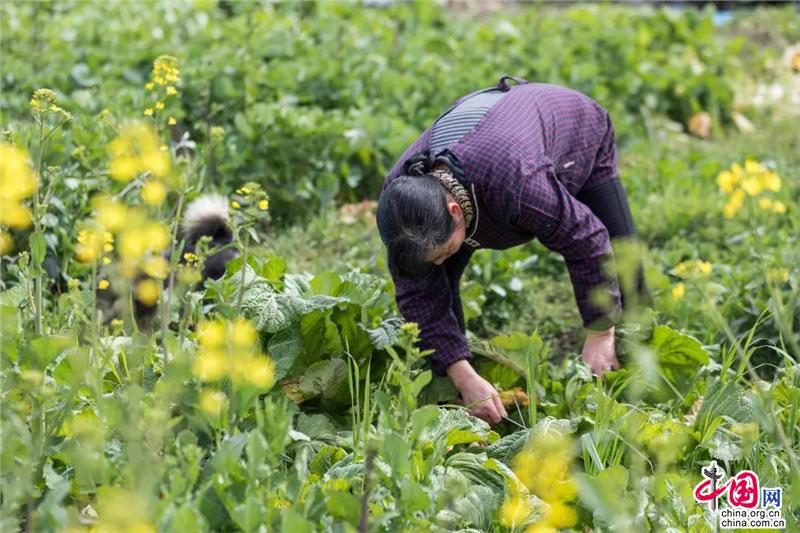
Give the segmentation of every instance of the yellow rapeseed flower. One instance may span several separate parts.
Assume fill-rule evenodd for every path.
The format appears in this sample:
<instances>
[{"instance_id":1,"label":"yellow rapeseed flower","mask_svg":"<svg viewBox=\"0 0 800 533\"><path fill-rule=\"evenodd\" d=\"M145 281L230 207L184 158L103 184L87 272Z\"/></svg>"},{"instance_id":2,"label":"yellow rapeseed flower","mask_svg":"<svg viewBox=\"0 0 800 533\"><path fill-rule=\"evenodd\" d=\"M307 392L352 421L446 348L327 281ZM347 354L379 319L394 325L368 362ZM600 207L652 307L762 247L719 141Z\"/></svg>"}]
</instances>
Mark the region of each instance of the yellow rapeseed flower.
<instances>
[{"instance_id":1,"label":"yellow rapeseed flower","mask_svg":"<svg viewBox=\"0 0 800 533\"><path fill-rule=\"evenodd\" d=\"M188 263L192 264L193 263L197 263L198 259L197 255L191 252L185 252L183 256L184 260Z\"/></svg>"},{"instance_id":2,"label":"yellow rapeseed flower","mask_svg":"<svg viewBox=\"0 0 800 533\"><path fill-rule=\"evenodd\" d=\"M732 193L738 181L730 171L725 170L719 173L717 177L717 182L720 188L725 192L729 194Z\"/></svg>"},{"instance_id":3,"label":"yellow rapeseed flower","mask_svg":"<svg viewBox=\"0 0 800 533\"><path fill-rule=\"evenodd\" d=\"M165 200L167 193L166 187L161 180L149 179L142 185L140 193L144 202L149 205L156 206L160 205Z\"/></svg>"},{"instance_id":4,"label":"yellow rapeseed flower","mask_svg":"<svg viewBox=\"0 0 800 533\"><path fill-rule=\"evenodd\" d=\"M150 250L157 252L164 250L169 244L169 232L167 226L159 222L150 222L144 227L143 232L144 236L150 244Z\"/></svg>"},{"instance_id":5,"label":"yellow rapeseed flower","mask_svg":"<svg viewBox=\"0 0 800 533\"><path fill-rule=\"evenodd\" d=\"M525 533L557 533L557 529L545 521L541 521L526 528Z\"/></svg>"},{"instance_id":6,"label":"yellow rapeseed flower","mask_svg":"<svg viewBox=\"0 0 800 533\"><path fill-rule=\"evenodd\" d=\"M110 264L111 264L111 260L109 257L105 256L102 259L102 264L106 266Z\"/></svg>"},{"instance_id":7,"label":"yellow rapeseed flower","mask_svg":"<svg viewBox=\"0 0 800 533\"><path fill-rule=\"evenodd\" d=\"M103 290L107 289L110 285L109 281L105 279L103 279L98 282L98 289Z\"/></svg>"},{"instance_id":8,"label":"yellow rapeseed flower","mask_svg":"<svg viewBox=\"0 0 800 533\"><path fill-rule=\"evenodd\" d=\"M34 171L28 163L28 154L22 149L8 143L0 142L0 199L4 200L19 201L29 197L36 191L38 184Z\"/></svg>"},{"instance_id":9,"label":"yellow rapeseed flower","mask_svg":"<svg viewBox=\"0 0 800 533\"><path fill-rule=\"evenodd\" d=\"M761 181L758 176L748 176L742 180L741 185L743 190L750 196L756 196L762 192L763 192L764 188Z\"/></svg>"},{"instance_id":10,"label":"yellow rapeseed flower","mask_svg":"<svg viewBox=\"0 0 800 533\"><path fill-rule=\"evenodd\" d=\"M151 91L155 88L155 84L153 82L148 82L144 86L146 90Z\"/></svg>"},{"instance_id":11,"label":"yellow rapeseed flower","mask_svg":"<svg viewBox=\"0 0 800 533\"><path fill-rule=\"evenodd\" d=\"M776 214L785 214L787 209L786 206L783 202L780 201L775 201L772 206L772 212Z\"/></svg>"},{"instance_id":12,"label":"yellow rapeseed flower","mask_svg":"<svg viewBox=\"0 0 800 533\"><path fill-rule=\"evenodd\" d=\"M149 276L156 279L165 280L169 272L169 263L167 259L162 256L153 256L146 259L142 267L145 273Z\"/></svg>"},{"instance_id":13,"label":"yellow rapeseed flower","mask_svg":"<svg viewBox=\"0 0 800 533\"><path fill-rule=\"evenodd\" d=\"M198 356L195 361L193 369L194 374L202 381L216 381L225 376L226 370L225 358L221 352L213 350L203 350Z\"/></svg>"},{"instance_id":14,"label":"yellow rapeseed flower","mask_svg":"<svg viewBox=\"0 0 800 533\"><path fill-rule=\"evenodd\" d=\"M163 101L157 101L155 105L155 109L159 110L163 110L165 107L165 105Z\"/></svg>"},{"instance_id":15,"label":"yellow rapeseed flower","mask_svg":"<svg viewBox=\"0 0 800 533\"><path fill-rule=\"evenodd\" d=\"M24 206L8 201L0 201L0 224L14 228L23 229L30 227L32 223L32 213L30 209Z\"/></svg>"},{"instance_id":16,"label":"yellow rapeseed flower","mask_svg":"<svg viewBox=\"0 0 800 533\"><path fill-rule=\"evenodd\" d=\"M550 508L545 517L545 520L549 525L558 529L569 528L573 526L577 523L577 514L574 508L561 502L550 502Z\"/></svg>"},{"instance_id":17,"label":"yellow rapeseed flower","mask_svg":"<svg viewBox=\"0 0 800 533\"><path fill-rule=\"evenodd\" d=\"M675 300L678 300L684 297L686 291L684 283L680 282L673 287L671 291L672 298Z\"/></svg>"},{"instance_id":18,"label":"yellow rapeseed flower","mask_svg":"<svg viewBox=\"0 0 800 533\"><path fill-rule=\"evenodd\" d=\"M159 284L154 279L146 279L139 282L136 287L135 295L137 300L145 305L152 306L156 304L160 295L161 289Z\"/></svg>"},{"instance_id":19,"label":"yellow rapeseed flower","mask_svg":"<svg viewBox=\"0 0 800 533\"><path fill-rule=\"evenodd\" d=\"M14 247L13 240L12 236L8 232L4 231L0 231L0 255L5 255L12 251Z\"/></svg>"},{"instance_id":20,"label":"yellow rapeseed flower","mask_svg":"<svg viewBox=\"0 0 800 533\"><path fill-rule=\"evenodd\" d=\"M121 257L126 260L134 262L140 260L148 252L159 253L167 247L169 242L169 234L167 228L162 223L156 222L148 222L141 226L134 224L121 232L119 236L118 245L118 249Z\"/></svg>"},{"instance_id":21,"label":"yellow rapeseed flower","mask_svg":"<svg viewBox=\"0 0 800 533\"><path fill-rule=\"evenodd\" d=\"M751 159L747 159L745 163L745 171L749 174L757 174L766 171L765 167L757 161Z\"/></svg>"},{"instance_id":22,"label":"yellow rapeseed flower","mask_svg":"<svg viewBox=\"0 0 800 533\"><path fill-rule=\"evenodd\" d=\"M118 244L119 255L125 260L134 262L139 260L147 253L148 243L146 239L138 229L134 228L129 228L120 233Z\"/></svg>"},{"instance_id":23,"label":"yellow rapeseed flower","mask_svg":"<svg viewBox=\"0 0 800 533\"><path fill-rule=\"evenodd\" d=\"M171 165L171 161L167 150L163 150L161 144L157 151L152 151L142 155L142 163L143 169L148 171L157 177L165 177L169 172Z\"/></svg>"},{"instance_id":24,"label":"yellow rapeseed flower","mask_svg":"<svg viewBox=\"0 0 800 533\"><path fill-rule=\"evenodd\" d=\"M774 192L779 192L781 188L781 179L777 173L771 172L767 172L761 175L761 183L764 188Z\"/></svg>"},{"instance_id":25,"label":"yellow rapeseed flower","mask_svg":"<svg viewBox=\"0 0 800 533\"><path fill-rule=\"evenodd\" d=\"M138 159L134 157L122 156L111 161L109 165L109 169L111 176L119 181L129 181L140 172L140 167Z\"/></svg>"},{"instance_id":26,"label":"yellow rapeseed flower","mask_svg":"<svg viewBox=\"0 0 800 533\"><path fill-rule=\"evenodd\" d=\"M724 208L723 213L726 218L732 218L742 207L745 196L745 192L741 189L736 189L731 197L729 201Z\"/></svg>"},{"instance_id":27,"label":"yellow rapeseed flower","mask_svg":"<svg viewBox=\"0 0 800 533\"><path fill-rule=\"evenodd\" d=\"M95 228L88 228L79 230L77 238L77 244L74 249L74 253L78 261L85 263L92 263L98 260L102 256L103 238L103 232Z\"/></svg>"},{"instance_id":28,"label":"yellow rapeseed flower","mask_svg":"<svg viewBox=\"0 0 800 533\"><path fill-rule=\"evenodd\" d=\"M173 86L168 86L166 90L166 94L171 96L173 95L177 95L177 91L175 87Z\"/></svg>"},{"instance_id":29,"label":"yellow rapeseed flower","mask_svg":"<svg viewBox=\"0 0 800 533\"><path fill-rule=\"evenodd\" d=\"M269 201L265 199L260 201L259 200L258 206L260 210L264 210L265 212L269 207Z\"/></svg>"},{"instance_id":30,"label":"yellow rapeseed flower","mask_svg":"<svg viewBox=\"0 0 800 533\"><path fill-rule=\"evenodd\" d=\"M232 208L236 209L240 209L241 208L241 204L237 201L233 200L231 203Z\"/></svg>"},{"instance_id":31,"label":"yellow rapeseed flower","mask_svg":"<svg viewBox=\"0 0 800 533\"><path fill-rule=\"evenodd\" d=\"M773 205L773 201L769 198L760 198L758 204L761 209L766 210L771 210Z\"/></svg>"},{"instance_id":32,"label":"yellow rapeseed flower","mask_svg":"<svg viewBox=\"0 0 800 533\"><path fill-rule=\"evenodd\" d=\"M220 347L224 345L226 338L226 329L224 324L219 321L202 321L197 328L197 337L200 345L206 347Z\"/></svg>"},{"instance_id":33,"label":"yellow rapeseed flower","mask_svg":"<svg viewBox=\"0 0 800 533\"><path fill-rule=\"evenodd\" d=\"M275 369L272 360L266 357L256 356L248 358L244 367L244 378L251 384L262 389L270 388L274 383L274 379Z\"/></svg>"},{"instance_id":34,"label":"yellow rapeseed flower","mask_svg":"<svg viewBox=\"0 0 800 533\"><path fill-rule=\"evenodd\" d=\"M151 75L151 80L158 85L165 85L175 83L180 81L179 75L178 62L175 57L167 55L161 55L154 62L153 69Z\"/></svg>"},{"instance_id":35,"label":"yellow rapeseed flower","mask_svg":"<svg viewBox=\"0 0 800 533\"><path fill-rule=\"evenodd\" d=\"M200 404L200 409L208 415L214 417L218 417L224 409L227 403L227 399L225 395L219 391L205 390L201 393Z\"/></svg>"},{"instance_id":36,"label":"yellow rapeseed flower","mask_svg":"<svg viewBox=\"0 0 800 533\"><path fill-rule=\"evenodd\" d=\"M714 269L711 263L707 261L697 260L688 260L677 264L674 270L675 275L684 279L707 275Z\"/></svg>"},{"instance_id":37,"label":"yellow rapeseed flower","mask_svg":"<svg viewBox=\"0 0 800 533\"><path fill-rule=\"evenodd\" d=\"M531 511L525 498L517 496L507 499L502 505L500 511L500 521L501 525L507 528L514 528L523 523L529 516Z\"/></svg>"},{"instance_id":38,"label":"yellow rapeseed flower","mask_svg":"<svg viewBox=\"0 0 800 533\"><path fill-rule=\"evenodd\" d=\"M245 348L254 346L258 339L258 334L256 330L248 320L242 318L238 318L233 322L230 336L233 342L234 346Z\"/></svg>"},{"instance_id":39,"label":"yellow rapeseed flower","mask_svg":"<svg viewBox=\"0 0 800 533\"><path fill-rule=\"evenodd\" d=\"M177 123L176 119L174 117L170 116L168 119L168 125L176 125Z\"/></svg>"},{"instance_id":40,"label":"yellow rapeseed flower","mask_svg":"<svg viewBox=\"0 0 800 533\"><path fill-rule=\"evenodd\" d=\"M38 187L38 183L34 171L27 162L27 152L8 143L0 142L0 225L21 229L29 227L32 223L32 214L29 208L20 204L23 200L33 195Z\"/></svg>"},{"instance_id":41,"label":"yellow rapeseed flower","mask_svg":"<svg viewBox=\"0 0 800 533\"><path fill-rule=\"evenodd\" d=\"M153 116L154 112L153 108L146 108L143 113L144 115L149 117Z\"/></svg>"},{"instance_id":42,"label":"yellow rapeseed flower","mask_svg":"<svg viewBox=\"0 0 800 533\"><path fill-rule=\"evenodd\" d=\"M108 146L108 151L111 158L109 170L114 179L125 182L130 180L140 173L149 172L156 177L165 177L170 170L171 162L169 155L159 150L160 143L157 135L150 125L142 123L135 123L124 128L118 137L111 141Z\"/></svg>"}]
</instances>

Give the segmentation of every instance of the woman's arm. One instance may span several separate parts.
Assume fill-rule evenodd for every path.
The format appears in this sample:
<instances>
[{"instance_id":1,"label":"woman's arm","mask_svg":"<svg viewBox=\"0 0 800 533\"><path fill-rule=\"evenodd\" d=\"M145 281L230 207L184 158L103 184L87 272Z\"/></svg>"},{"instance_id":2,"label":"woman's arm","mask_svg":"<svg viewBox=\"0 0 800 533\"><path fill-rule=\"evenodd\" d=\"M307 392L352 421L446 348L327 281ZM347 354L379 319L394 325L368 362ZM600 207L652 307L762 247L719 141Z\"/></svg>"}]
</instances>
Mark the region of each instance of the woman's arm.
<instances>
[{"instance_id":1,"label":"woman's arm","mask_svg":"<svg viewBox=\"0 0 800 533\"><path fill-rule=\"evenodd\" d=\"M595 330L607 330L614 324L621 310L620 294L616 276L613 272L607 273L613 258L607 229L588 207L572 196L557 178L550 165L543 165L517 181L520 190L507 192L514 199L509 202L508 213L510 223L533 234L549 249L559 253L564 257L571 279L577 304L585 327ZM598 300L606 301L599 305Z\"/></svg>"},{"instance_id":2,"label":"woman's arm","mask_svg":"<svg viewBox=\"0 0 800 533\"><path fill-rule=\"evenodd\" d=\"M459 288L460 278L473 252L470 248L465 246L439 266L435 267L429 276L422 280L410 280L392 273L395 284L398 307L406 321L417 323L420 329L420 348L432 349L431 362L434 372L441 375L447 374L461 394L464 405L469 407L470 413L492 424L499 423L506 413L495 388L478 374L469 362L472 358L465 336L465 326Z\"/></svg>"},{"instance_id":3,"label":"woman's arm","mask_svg":"<svg viewBox=\"0 0 800 533\"><path fill-rule=\"evenodd\" d=\"M460 299L457 292L458 280L468 258L459 257L459 252L439 266L434 267L427 276L419 280L410 279L391 272L395 285L397 306L407 322L416 322L420 329L420 348L434 350L431 359L432 368L438 375L445 375L448 366L459 360L472 358L462 326L463 313L456 314L454 307L460 311ZM451 281L448 270L454 274ZM464 266L456 268L463 260Z\"/></svg>"}]
</instances>

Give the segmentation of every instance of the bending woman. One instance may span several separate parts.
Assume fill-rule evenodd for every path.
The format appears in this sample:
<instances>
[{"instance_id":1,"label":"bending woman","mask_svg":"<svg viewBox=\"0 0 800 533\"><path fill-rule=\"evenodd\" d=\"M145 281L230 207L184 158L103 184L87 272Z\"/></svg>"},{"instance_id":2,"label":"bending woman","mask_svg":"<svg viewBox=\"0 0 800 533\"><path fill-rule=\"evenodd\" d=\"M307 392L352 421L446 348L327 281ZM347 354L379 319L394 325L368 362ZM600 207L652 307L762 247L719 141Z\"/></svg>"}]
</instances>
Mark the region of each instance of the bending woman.
<instances>
[{"instance_id":1,"label":"bending woman","mask_svg":"<svg viewBox=\"0 0 800 533\"><path fill-rule=\"evenodd\" d=\"M605 263L611 256L610 238L634 236L635 228L617 169L614 132L608 113L589 97L567 88L503 77L496 86L462 97L408 148L385 179L377 211L378 230L387 249L389 268L395 283L397 304L405 320L419 323L422 348L435 350L431 358L434 373L450 376L466 404L477 404L470 412L494 424L507 415L493 386L478 375L469 362L472 357L465 335L465 326L459 293L459 280L473 252L479 248L506 249L538 238L546 247L564 256L584 326L588 331L581 355L596 374L619 367L614 344L614 325L623 306L616 276L606 274ZM603 292L610 305L601 308L595 305L597 292Z\"/></svg>"}]
</instances>

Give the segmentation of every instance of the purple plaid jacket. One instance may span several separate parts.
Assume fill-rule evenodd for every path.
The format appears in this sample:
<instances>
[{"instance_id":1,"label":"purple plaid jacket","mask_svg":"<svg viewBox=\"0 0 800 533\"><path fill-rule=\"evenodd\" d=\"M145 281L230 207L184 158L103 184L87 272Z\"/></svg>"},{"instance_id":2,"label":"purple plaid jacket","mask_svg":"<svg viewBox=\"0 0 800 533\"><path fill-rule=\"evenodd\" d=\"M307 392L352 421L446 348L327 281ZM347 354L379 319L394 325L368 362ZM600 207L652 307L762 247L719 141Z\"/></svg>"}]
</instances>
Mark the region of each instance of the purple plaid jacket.
<instances>
[{"instance_id":1,"label":"purple plaid jacket","mask_svg":"<svg viewBox=\"0 0 800 533\"><path fill-rule=\"evenodd\" d=\"M561 254L565 260L584 325L589 326L600 319L611 319L620 310L620 295L617 281L604 274L603 261L611 249L607 230L601 221L582 203L575 198L579 191L608 180L618 179L613 129L608 113L590 98L573 90L557 86L519 81L520 85L508 86L505 76L498 84L507 94L494 105L478 124L459 141L445 149L446 155L455 165L456 176L466 183L476 206L476 214L461 249L421 280L409 280L392 271L398 306L405 320L419 323L422 348L435 350L431 358L434 372L442 375L453 362L472 357L466 341L459 291L459 279L473 251L478 248L505 249L537 238L548 248ZM384 187L403 172L404 162L418 152L429 149L430 127L405 152L386 177ZM610 293L615 308L605 311L592 305L591 296L596 289Z\"/></svg>"}]
</instances>

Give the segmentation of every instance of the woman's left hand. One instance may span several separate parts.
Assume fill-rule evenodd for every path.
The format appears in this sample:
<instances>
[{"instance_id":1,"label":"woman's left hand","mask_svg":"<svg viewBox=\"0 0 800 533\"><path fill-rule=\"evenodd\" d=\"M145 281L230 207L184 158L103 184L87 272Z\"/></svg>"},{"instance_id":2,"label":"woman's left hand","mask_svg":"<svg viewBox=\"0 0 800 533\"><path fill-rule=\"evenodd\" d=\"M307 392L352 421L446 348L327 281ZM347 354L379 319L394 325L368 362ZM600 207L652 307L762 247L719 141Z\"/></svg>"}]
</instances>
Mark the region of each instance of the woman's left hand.
<instances>
[{"instance_id":1,"label":"woman's left hand","mask_svg":"<svg viewBox=\"0 0 800 533\"><path fill-rule=\"evenodd\" d=\"M615 370L621 368L615 352L614 327L609 329L604 331L589 331L582 350L582 358L591 368L595 375L602 376L604 372L614 369Z\"/></svg>"}]
</instances>

